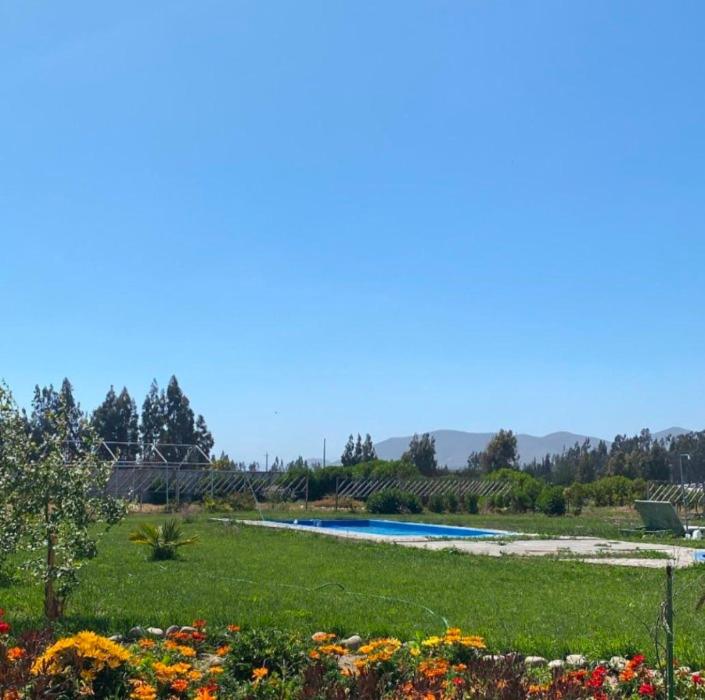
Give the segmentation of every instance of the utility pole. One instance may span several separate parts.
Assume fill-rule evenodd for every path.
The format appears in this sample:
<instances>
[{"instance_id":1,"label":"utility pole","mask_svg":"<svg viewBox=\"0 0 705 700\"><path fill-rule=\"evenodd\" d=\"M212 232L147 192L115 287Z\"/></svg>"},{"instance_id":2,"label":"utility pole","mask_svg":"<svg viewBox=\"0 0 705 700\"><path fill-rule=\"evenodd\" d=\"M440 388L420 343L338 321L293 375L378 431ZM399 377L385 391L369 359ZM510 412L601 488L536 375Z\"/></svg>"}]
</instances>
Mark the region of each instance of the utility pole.
<instances>
[{"instance_id":1,"label":"utility pole","mask_svg":"<svg viewBox=\"0 0 705 700\"><path fill-rule=\"evenodd\" d=\"M666 635L666 673L668 700L675 700L674 658L674 641L673 618L673 567L669 564L666 568L666 590L665 613Z\"/></svg>"},{"instance_id":2,"label":"utility pole","mask_svg":"<svg viewBox=\"0 0 705 700\"><path fill-rule=\"evenodd\" d=\"M324 438L323 441L323 468L327 467L326 466L326 438Z\"/></svg>"}]
</instances>

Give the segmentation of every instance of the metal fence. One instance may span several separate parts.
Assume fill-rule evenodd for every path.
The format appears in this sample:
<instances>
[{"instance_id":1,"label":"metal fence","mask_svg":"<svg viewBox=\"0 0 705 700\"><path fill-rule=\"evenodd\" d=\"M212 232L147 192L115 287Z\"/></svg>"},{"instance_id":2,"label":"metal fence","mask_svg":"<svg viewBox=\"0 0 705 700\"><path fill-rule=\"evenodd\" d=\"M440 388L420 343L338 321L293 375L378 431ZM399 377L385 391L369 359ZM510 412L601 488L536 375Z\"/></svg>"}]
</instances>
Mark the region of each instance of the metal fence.
<instances>
[{"instance_id":1,"label":"metal fence","mask_svg":"<svg viewBox=\"0 0 705 700\"><path fill-rule=\"evenodd\" d=\"M703 509L705 506L705 484L697 483L678 484L669 482L656 482L652 481L647 483L647 497L649 500L664 501L669 501L675 506L684 506L690 509Z\"/></svg>"},{"instance_id":2,"label":"metal fence","mask_svg":"<svg viewBox=\"0 0 705 700\"><path fill-rule=\"evenodd\" d=\"M494 481L474 479L446 478L426 478L410 479L390 478L386 479L374 478L356 478L339 480L336 485L336 498L345 498L364 499L377 492L391 488L397 488L406 492L412 493L422 498L426 498L435 495L449 495L453 494L460 498L468 494L474 494L480 496L507 495L511 489L511 483L504 481Z\"/></svg>"},{"instance_id":3,"label":"metal fence","mask_svg":"<svg viewBox=\"0 0 705 700\"><path fill-rule=\"evenodd\" d=\"M198 468L167 464L158 465L114 464L108 487L108 492L122 498L140 502L170 503L185 500L199 500L205 497L224 497L237 493L253 494L257 499L268 500L276 499L287 500L305 498L307 491L307 476L291 477L285 473L269 472L246 472L208 467Z\"/></svg>"}]
</instances>

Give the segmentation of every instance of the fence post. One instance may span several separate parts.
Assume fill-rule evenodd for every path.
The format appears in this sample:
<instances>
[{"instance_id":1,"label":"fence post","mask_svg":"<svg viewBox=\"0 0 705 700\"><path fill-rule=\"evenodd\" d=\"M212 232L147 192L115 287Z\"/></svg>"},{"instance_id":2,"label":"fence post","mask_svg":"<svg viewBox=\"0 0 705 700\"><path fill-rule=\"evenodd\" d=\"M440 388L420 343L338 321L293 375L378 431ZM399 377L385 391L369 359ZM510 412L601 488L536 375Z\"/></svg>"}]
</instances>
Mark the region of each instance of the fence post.
<instances>
[{"instance_id":1,"label":"fence post","mask_svg":"<svg viewBox=\"0 0 705 700\"><path fill-rule=\"evenodd\" d=\"M666 628L666 672L668 700L675 700L674 661L674 638L673 615L673 567L667 564L666 571L666 597L665 606Z\"/></svg>"},{"instance_id":2,"label":"fence post","mask_svg":"<svg viewBox=\"0 0 705 700\"><path fill-rule=\"evenodd\" d=\"M307 475L306 479L305 492L305 510L308 510L309 492L309 478Z\"/></svg>"},{"instance_id":3,"label":"fence post","mask_svg":"<svg viewBox=\"0 0 705 700\"><path fill-rule=\"evenodd\" d=\"M166 467L166 509L168 512L169 508L169 478L170 474L169 465L167 462Z\"/></svg>"},{"instance_id":4,"label":"fence post","mask_svg":"<svg viewBox=\"0 0 705 700\"><path fill-rule=\"evenodd\" d=\"M335 486L335 512L339 511L338 510L339 494L339 477L336 477Z\"/></svg>"}]
</instances>

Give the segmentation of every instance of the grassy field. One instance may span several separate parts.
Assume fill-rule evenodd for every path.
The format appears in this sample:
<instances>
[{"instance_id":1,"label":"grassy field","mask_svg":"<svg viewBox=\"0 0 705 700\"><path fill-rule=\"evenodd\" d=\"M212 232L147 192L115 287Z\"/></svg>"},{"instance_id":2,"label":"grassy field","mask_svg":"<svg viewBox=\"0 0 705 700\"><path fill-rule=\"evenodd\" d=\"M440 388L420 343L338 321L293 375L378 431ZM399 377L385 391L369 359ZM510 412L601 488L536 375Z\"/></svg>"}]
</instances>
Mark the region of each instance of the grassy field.
<instances>
[{"instance_id":1,"label":"grassy field","mask_svg":"<svg viewBox=\"0 0 705 700\"><path fill-rule=\"evenodd\" d=\"M145 550L128 542L127 533L140 520L158 521L162 516L133 516L102 538L99 556L82 570L81 585L69 605L66 627L74 630L88 626L107 632L122 632L134 624L166 626L204 616L211 624L236 623L251 626L268 626L312 632L320 629L349 634L392 634L405 637L442 630L445 622L486 637L491 648L554 656L576 651L599 657L642 650L654 658L649 628L657 618L665 581L662 571L539 559L473 557L450 552L423 551L392 545L356 542L318 535L247 527L228 527L200 517L185 526L187 533L199 535L199 545L184 550L182 561L148 562ZM676 572L677 655L684 662L705 664L705 613L695 613L695 601L705 589L705 575L702 568ZM40 626L40 588L21 579L0 587L0 603L19 627ZM522 522L501 519L503 527L539 530L536 515ZM499 526L499 520L464 515L462 522Z\"/></svg>"}]
</instances>

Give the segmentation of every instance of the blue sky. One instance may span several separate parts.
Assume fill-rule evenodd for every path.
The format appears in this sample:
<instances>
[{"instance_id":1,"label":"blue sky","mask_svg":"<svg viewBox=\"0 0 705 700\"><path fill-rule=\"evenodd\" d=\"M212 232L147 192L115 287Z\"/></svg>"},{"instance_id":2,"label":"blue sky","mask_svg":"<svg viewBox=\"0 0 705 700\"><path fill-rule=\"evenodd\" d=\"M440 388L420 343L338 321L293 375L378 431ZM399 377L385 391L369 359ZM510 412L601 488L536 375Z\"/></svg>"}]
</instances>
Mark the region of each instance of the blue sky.
<instances>
[{"instance_id":1,"label":"blue sky","mask_svg":"<svg viewBox=\"0 0 705 700\"><path fill-rule=\"evenodd\" d=\"M164 385L173 372L215 433L218 447L241 459L319 454L323 437L337 456L349 431L371 432L375 439L438 428L491 431L503 426L538 435L563 428L607 437L646 426L704 428L705 71L702 3L445 1L318 2L199 1L97 3L12 1L0 5L0 373L25 405L34 386L70 378L85 409L97 406L110 384L127 385L140 403L153 376Z\"/></svg>"}]
</instances>

